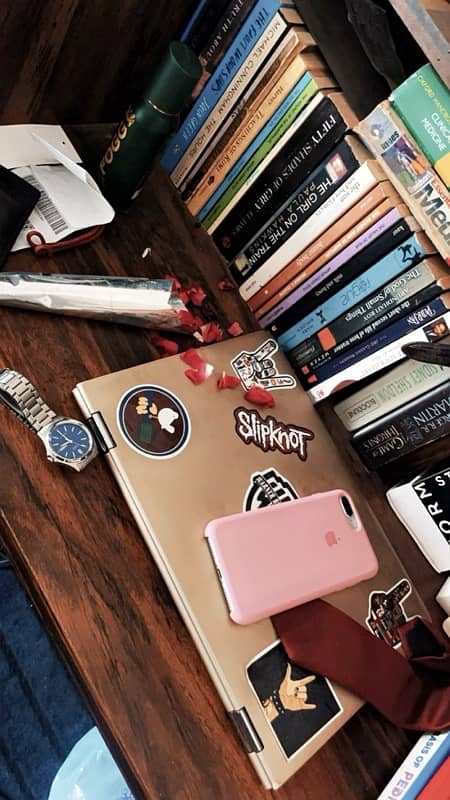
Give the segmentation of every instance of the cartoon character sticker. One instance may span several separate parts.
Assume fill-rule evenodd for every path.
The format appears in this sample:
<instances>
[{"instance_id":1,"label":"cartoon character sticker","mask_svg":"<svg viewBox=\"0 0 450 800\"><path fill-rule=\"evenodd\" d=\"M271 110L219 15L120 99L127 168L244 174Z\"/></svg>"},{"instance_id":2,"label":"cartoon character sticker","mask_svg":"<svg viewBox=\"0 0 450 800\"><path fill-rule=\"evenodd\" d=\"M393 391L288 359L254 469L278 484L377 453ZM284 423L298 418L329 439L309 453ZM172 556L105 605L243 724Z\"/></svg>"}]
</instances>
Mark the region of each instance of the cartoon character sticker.
<instances>
[{"instance_id":1,"label":"cartoon character sticker","mask_svg":"<svg viewBox=\"0 0 450 800\"><path fill-rule=\"evenodd\" d=\"M298 665L291 662L280 642L275 642L255 658L247 667L248 680L262 707L265 717L285 755L290 758L315 737L342 712L342 707L328 680L320 675L312 674Z\"/></svg>"},{"instance_id":2,"label":"cartoon character sticker","mask_svg":"<svg viewBox=\"0 0 450 800\"><path fill-rule=\"evenodd\" d=\"M403 607L403 604L411 593L411 585L407 579L403 579L386 591L372 591L369 597L369 611L368 616L365 621L372 633L394 648L398 647L401 643L398 633L398 627L403 625L409 619Z\"/></svg>"},{"instance_id":3,"label":"cartoon character sticker","mask_svg":"<svg viewBox=\"0 0 450 800\"><path fill-rule=\"evenodd\" d=\"M176 396L162 387L151 385L140 385L132 388L125 393L119 402L117 412L117 424L124 438L131 447L146 457L158 459L170 458L180 453L186 445L190 436L191 426L186 408Z\"/></svg>"},{"instance_id":4,"label":"cartoon character sticker","mask_svg":"<svg viewBox=\"0 0 450 800\"><path fill-rule=\"evenodd\" d=\"M296 382L293 376L285 374L280 374L273 356L278 350L278 345L276 341L272 339L267 339L256 351L241 351L231 360L231 365L237 376L241 381L243 387L246 391L252 386L256 385L268 390L285 389L295 388Z\"/></svg>"}]
</instances>

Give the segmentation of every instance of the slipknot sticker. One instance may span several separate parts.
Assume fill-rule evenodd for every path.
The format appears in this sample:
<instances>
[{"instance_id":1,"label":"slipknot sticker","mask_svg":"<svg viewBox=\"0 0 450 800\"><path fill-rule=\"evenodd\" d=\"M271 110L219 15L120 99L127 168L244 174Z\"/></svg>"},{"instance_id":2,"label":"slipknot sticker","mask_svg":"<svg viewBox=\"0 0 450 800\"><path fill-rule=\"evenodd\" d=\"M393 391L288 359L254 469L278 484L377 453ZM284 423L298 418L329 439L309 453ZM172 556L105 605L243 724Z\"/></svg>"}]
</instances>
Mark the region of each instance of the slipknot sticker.
<instances>
[{"instance_id":1,"label":"slipknot sticker","mask_svg":"<svg viewBox=\"0 0 450 800\"><path fill-rule=\"evenodd\" d=\"M304 462L307 458L307 442L315 437L311 430L291 424L285 424L270 416L263 419L257 410L240 407L234 410L236 433L246 445L254 444L265 452L278 450L284 454L295 453Z\"/></svg>"}]
</instances>

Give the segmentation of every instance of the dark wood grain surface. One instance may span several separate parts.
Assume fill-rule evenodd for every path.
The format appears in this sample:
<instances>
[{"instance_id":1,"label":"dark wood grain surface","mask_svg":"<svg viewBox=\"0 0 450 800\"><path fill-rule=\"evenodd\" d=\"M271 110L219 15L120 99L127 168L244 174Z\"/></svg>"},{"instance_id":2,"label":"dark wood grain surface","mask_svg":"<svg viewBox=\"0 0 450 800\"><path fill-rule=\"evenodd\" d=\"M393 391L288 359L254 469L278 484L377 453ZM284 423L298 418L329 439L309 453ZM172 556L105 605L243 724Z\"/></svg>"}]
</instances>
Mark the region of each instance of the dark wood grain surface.
<instances>
[{"instance_id":1,"label":"dark wood grain surface","mask_svg":"<svg viewBox=\"0 0 450 800\"><path fill-rule=\"evenodd\" d=\"M366 707L283 788L270 794L262 788L234 733L224 709L106 464L100 458L78 476L46 463L39 441L4 409L0 407L0 490L1 536L21 578L65 658L87 702L138 800L255 800L269 796L283 800L374 800L410 747L414 737L390 725ZM223 323L237 319L247 331L256 325L234 293L221 293L216 286L224 268L212 244L181 205L165 177L158 168L129 214L120 215L96 243L50 260L37 260L28 252L11 256L6 269L97 274L161 275L171 271L184 280L200 281L208 289L207 314ZM0 339L0 366L8 365L25 373L59 412L80 416L71 392L76 382L156 358L149 331L104 323L1 308ZM381 483L366 473L348 446L342 429L329 407L321 411L338 444L347 451L370 502L403 559L405 566L438 618L437 606L431 602L440 582L384 502ZM107 133L90 133L90 156L101 153ZM140 258L145 247L152 247L152 258Z\"/></svg>"},{"instance_id":2,"label":"dark wood grain surface","mask_svg":"<svg viewBox=\"0 0 450 800\"><path fill-rule=\"evenodd\" d=\"M179 35L196 4L195 0L94 0L3 0L0 4L0 123L5 124L28 122L40 123L91 122L118 120L132 99L143 89L168 42Z\"/></svg>"}]
</instances>

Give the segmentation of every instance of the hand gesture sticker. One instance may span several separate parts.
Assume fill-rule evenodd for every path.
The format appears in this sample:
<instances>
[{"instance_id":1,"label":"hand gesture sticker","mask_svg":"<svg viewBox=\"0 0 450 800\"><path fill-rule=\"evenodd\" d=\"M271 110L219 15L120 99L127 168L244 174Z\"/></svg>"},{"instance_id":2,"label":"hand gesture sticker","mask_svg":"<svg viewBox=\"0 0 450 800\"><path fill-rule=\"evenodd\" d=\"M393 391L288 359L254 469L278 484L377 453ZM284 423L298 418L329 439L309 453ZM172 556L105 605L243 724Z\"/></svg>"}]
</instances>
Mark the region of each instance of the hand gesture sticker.
<instances>
[{"instance_id":1,"label":"hand gesture sticker","mask_svg":"<svg viewBox=\"0 0 450 800\"><path fill-rule=\"evenodd\" d=\"M294 388L296 384L294 377L286 374L280 374L273 356L278 351L278 345L274 339L268 339L256 351L240 351L231 362L231 365L236 374L240 379L245 390L247 390L252 386L256 385L269 390Z\"/></svg>"}]
</instances>

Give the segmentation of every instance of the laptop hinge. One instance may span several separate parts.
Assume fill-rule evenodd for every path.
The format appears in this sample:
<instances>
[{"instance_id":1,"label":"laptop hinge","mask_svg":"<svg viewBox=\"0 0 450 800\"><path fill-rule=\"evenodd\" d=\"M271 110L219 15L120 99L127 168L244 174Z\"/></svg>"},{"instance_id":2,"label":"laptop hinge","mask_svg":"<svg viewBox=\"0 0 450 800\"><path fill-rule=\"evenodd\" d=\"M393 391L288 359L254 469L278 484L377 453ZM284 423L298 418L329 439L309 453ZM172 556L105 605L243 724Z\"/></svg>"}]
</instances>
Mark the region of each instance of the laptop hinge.
<instances>
[{"instance_id":1,"label":"laptop hinge","mask_svg":"<svg viewBox=\"0 0 450 800\"><path fill-rule=\"evenodd\" d=\"M86 421L91 429L97 444L102 453L106 453L117 446L105 422L101 413L97 411L92 414Z\"/></svg>"},{"instance_id":2,"label":"laptop hinge","mask_svg":"<svg viewBox=\"0 0 450 800\"><path fill-rule=\"evenodd\" d=\"M260 753L263 749L263 745L259 737L247 712L245 707L228 712L231 719L238 733L247 753Z\"/></svg>"}]
</instances>

